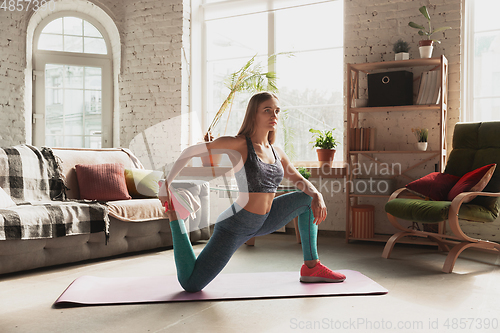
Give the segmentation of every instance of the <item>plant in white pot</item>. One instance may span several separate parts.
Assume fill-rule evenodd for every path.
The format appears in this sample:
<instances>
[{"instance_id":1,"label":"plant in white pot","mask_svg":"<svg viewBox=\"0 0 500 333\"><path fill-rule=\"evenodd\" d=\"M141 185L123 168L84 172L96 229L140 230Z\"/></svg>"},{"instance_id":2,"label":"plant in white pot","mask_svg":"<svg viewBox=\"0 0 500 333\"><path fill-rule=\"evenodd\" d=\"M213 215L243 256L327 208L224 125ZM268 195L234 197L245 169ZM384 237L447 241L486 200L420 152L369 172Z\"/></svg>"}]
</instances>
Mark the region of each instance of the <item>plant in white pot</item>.
<instances>
[{"instance_id":1,"label":"plant in white pot","mask_svg":"<svg viewBox=\"0 0 500 333\"><path fill-rule=\"evenodd\" d=\"M338 141L333 137L333 131L336 129L321 131L310 128L309 132L313 133L313 138L316 140L309 143L313 143L313 148L317 148L318 159L322 165L326 164L330 167L332 167L336 146L338 145Z\"/></svg>"},{"instance_id":2,"label":"plant in white pot","mask_svg":"<svg viewBox=\"0 0 500 333\"><path fill-rule=\"evenodd\" d=\"M419 29L418 34L421 36L426 36L427 39L419 41L419 49L421 58L429 58L432 56L433 48L433 43L440 43L440 41L435 39L431 39L431 36L436 33L453 28L448 26L432 29L431 19L426 6L423 6L419 8L420 13L427 19L428 25L428 30L422 25L420 25L414 22L409 22L409 26L416 29Z\"/></svg>"},{"instance_id":3,"label":"plant in white pot","mask_svg":"<svg viewBox=\"0 0 500 333\"><path fill-rule=\"evenodd\" d=\"M415 135L417 139L416 148L421 151L425 151L427 150L428 142L428 129L424 128L419 128L413 129L412 127L412 131Z\"/></svg>"},{"instance_id":4,"label":"plant in white pot","mask_svg":"<svg viewBox=\"0 0 500 333\"><path fill-rule=\"evenodd\" d=\"M409 58L409 50L410 48L407 42L403 41L403 39L399 39L398 41L393 44L393 50L395 54L395 60L408 60Z\"/></svg>"}]
</instances>

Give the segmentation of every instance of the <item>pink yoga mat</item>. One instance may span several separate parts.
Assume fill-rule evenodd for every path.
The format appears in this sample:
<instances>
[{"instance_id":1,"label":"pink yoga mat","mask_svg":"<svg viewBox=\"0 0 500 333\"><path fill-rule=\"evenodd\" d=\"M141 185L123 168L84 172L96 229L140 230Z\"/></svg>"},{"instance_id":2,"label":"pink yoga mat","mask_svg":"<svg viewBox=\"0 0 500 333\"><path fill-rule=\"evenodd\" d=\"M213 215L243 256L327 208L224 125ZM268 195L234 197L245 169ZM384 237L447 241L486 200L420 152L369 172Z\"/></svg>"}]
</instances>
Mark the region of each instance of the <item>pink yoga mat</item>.
<instances>
[{"instance_id":1,"label":"pink yoga mat","mask_svg":"<svg viewBox=\"0 0 500 333\"><path fill-rule=\"evenodd\" d=\"M366 276L356 271L348 270L338 270L347 276L346 281L339 283L300 283L298 272L276 272L254 273L222 274L215 279L201 292L193 293L184 292L177 280L177 276L125 277L107 278L103 277L83 276L75 280L71 284L56 301L54 305L71 304L79 304L92 305L187 301L270 298L280 298L352 295L386 294L387 290Z\"/></svg>"}]
</instances>

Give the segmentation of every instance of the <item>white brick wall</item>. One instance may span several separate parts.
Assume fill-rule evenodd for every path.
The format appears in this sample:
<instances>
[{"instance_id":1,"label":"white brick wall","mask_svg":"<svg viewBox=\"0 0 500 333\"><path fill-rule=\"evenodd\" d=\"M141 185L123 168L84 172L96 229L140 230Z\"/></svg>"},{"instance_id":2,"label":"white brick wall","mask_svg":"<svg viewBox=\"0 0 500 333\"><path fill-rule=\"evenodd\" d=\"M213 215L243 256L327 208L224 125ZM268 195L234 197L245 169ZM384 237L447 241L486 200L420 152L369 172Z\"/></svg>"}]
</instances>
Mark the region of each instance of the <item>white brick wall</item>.
<instances>
[{"instance_id":1,"label":"white brick wall","mask_svg":"<svg viewBox=\"0 0 500 333\"><path fill-rule=\"evenodd\" d=\"M91 2L104 10L115 22L121 38L121 49L122 53L119 80L118 99L114 101L119 105L118 115L120 140L114 145L129 147L139 155L141 160L148 161L146 167L159 168L174 159L187 142L187 119L181 120L180 115L189 111L189 76L185 72L190 60L183 57L182 47L187 48L186 53L189 57L189 6L183 6L183 0L156 1L132 1L96 0ZM30 112L24 104L26 57L26 30L31 12L6 11L0 10L0 17L0 83L0 145L5 146L28 142L30 137L26 132L25 112ZM69 1L57 1L56 5L87 12L89 8L83 5L84 1L71 0ZM161 131L153 130L156 126L164 129ZM113 51L117 51L117 46L113 44Z\"/></svg>"},{"instance_id":2,"label":"white brick wall","mask_svg":"<svg viewBox=\"0 0 500 333\"><path fill-rule=\"evenodd\" d=\"M25 54L25 44L24 40L26 31L25 28L25 13L23 12L0 10L0 31L2 31L0 38L0 146L8 146L25 142L26 133L25 128L24 105L24 84Z\"/></svg>"},{"instance_id":3,"label":"white brick wall","mask_svg":"<svg viewBox=\"0 0 500 333\"><path fill-rule=\"evenodd\" d=\"M460 98L450 98L459 95L460 91L461 40L462 30L461 18L462 8L461 0L435 0L431 1L425 0L418 1L398 0L345 0L345 63L373 62L394 60L394 54L392 50L393 43L402 38L410 44L410 58L419 58L418 41L423 38L417 34L418 30L409 27L407 22L412 21L423 24L426 20L417 9L421 6L426 4L434 27L450 26L454 29L432 36L441 40L441 44L434 48L433 56L439 56L443 54L448 58L450 75L449 80L448 133L448 140L451 140L452 130L460 115ZM433 120L429 120L429 127ZM427 119L423 125L427 125Z\"/></svg>"},{"instance_id":4,"label":"white brick wall","mask_svg":"<svg viewBox=\"0 0 500 333\"><path fill-rule=\"evenodd\" d=\"M183 56L183 46L189 43L189 26L183 23L189 16L189 10L184 11L183 0L160 1L150 0L148 1L127 1L124 5L124 18L122 26L123 50L123 63L120 84L120 108L121 112L120 127L120 145L130 147L149 168L160 169L179 155L182 146L186 144L187 135L189 128L181 118L182 112L187 112L189 105L185 96L189 94L189 77L183 74L183 67L188 66Z\"/></svg>"}]
</instances>

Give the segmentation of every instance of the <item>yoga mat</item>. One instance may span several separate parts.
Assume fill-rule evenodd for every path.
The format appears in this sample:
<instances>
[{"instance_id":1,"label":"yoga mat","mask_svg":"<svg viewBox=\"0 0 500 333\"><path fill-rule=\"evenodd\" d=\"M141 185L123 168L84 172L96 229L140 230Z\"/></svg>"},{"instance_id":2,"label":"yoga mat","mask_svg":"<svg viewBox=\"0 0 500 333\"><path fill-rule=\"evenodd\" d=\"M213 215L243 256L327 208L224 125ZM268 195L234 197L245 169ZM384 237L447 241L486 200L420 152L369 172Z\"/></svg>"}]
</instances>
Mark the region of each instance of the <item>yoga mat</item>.
<instances>
[{"instance_id":1,"label":"yoga mat","mask_svg":"<svg viewBox=\"0 0 500 333\"><path fill-rule=\"evenodd\" d=\"M300 283L298 272L276 272L254 273L220 274L202 291L195 293L189 293L184 291L179 284L176 276L128 277L115 277L111 278L88 276L83 276L75 280L71 284L56 301L54 305L66 305L75 304L94 305L163 302L245 299L305 297L352 295L387 294L387 290L366 276L356 271L348 270L337 270L346 275L346 281L339 283Z\"/></svg>"}]
</instances>

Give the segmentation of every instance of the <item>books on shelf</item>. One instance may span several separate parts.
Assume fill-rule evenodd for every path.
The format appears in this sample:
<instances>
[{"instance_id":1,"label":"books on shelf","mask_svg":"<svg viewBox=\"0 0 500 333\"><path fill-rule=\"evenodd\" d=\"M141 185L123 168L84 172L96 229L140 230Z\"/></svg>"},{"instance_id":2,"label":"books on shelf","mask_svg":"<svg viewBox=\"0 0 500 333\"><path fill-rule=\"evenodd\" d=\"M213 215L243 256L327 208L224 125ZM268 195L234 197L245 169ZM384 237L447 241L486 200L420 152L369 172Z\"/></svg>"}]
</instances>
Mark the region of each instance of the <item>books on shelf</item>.
<instances>
[{"instance_id":1,"label":"books on shelf","mask_svg":"<svg viewBox=\"0 0 500 333\"><path fill-rule=\"evenodd\" d=\"M431 99L429 104L438 104L440 99L441 85L441 75L440 70L436 70L435 79L435 81L434 79L436 85L434 89L433 90L433 95Z\"/></svg>"},{"instance_id":2,"label":"books on shelf","mask_svg":"<svg viewBox=\"0 0 500 333\"><path fill-rule=\"evenodd\" d=\"M423 92L425 89L425 82L427 82L426 75L427 77L428 72L423 72L421 75L418 92L417 98L415 104L420 105L424 103L422 103L423 97Z\"/></svg>"},{"instance_id":3,"label":"books on shelf","mask_svg":"<svg viewBox=\"0 0 500 333\"><path fill-rule=\"evenodd\" d=\"M350 146L352 151L361 151L374 150L375 134L375 128L350 128Z\"/></svg>"},{"instance_id":4,"label":"books on shelf","mask_svg":"<svg viewBox=\"0 0 500 333\"><path fill-rule=\"evenodd\" d=\"M440 70L431 71L423 72L421 76L416 103L418 105L434 104L438 104L440 99L441 83L441 75Z\"/></svg>"}]
</instances>

